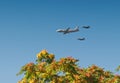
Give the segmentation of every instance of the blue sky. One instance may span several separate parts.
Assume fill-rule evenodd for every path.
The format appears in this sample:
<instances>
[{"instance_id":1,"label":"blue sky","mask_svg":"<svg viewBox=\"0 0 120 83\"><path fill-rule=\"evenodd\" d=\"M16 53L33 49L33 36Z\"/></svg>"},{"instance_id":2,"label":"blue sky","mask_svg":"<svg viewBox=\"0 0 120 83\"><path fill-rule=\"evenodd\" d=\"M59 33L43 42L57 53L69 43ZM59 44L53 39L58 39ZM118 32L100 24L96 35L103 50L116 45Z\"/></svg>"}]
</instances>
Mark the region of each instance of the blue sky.
<instances>
[{"instance_id":1,"label":"blue sky","mask_svg":"<svg viewBox=\"0 0 120 83\"><path fill-rule=\"evenodd\" d=\"M80 60L78 64L82 67L87 67L90 65L95 64L107 70L115 71L114 70L120 63L119 58L120 60L120 22L120 1L118 0L63 0L8 0L10 1L5 0L1 0L0 3L0 66L1 76L0 74L1 83L17 83L17 81L21 79L22 76L16 76L16 74L24 64L31 62L34 62L36 58L36 54L43 49L47 49L49 53L54 53L57 60L58 59L62 57L71 56L75 58ZM80 28L80 32L72 33L64 35L56 32L57 29L70 27L73 28L77 26L82 26L85 25L90 25L91 27L90 29L86 29ZM86 37L86 41L78 41L77 38L80 37Z\"/></svg>"}]
</instances>

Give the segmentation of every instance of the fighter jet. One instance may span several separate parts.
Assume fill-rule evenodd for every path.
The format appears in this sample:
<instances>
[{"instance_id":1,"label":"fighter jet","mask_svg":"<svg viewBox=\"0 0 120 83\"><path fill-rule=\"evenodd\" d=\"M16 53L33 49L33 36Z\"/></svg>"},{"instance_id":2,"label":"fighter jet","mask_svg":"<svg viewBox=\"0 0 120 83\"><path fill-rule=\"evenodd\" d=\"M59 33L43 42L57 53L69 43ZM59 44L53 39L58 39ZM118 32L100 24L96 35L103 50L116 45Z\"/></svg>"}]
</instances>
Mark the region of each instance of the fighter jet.
<instances>
[{"instance_id":1,"label":"fighter jet","mask_svg":"<svg viewBox=\"0 0 120 83\"><path fill-rule=\"evenodd\" d=\"M87 29L91 27L89 26L84 26L81 28L86 28Z\"/></svg>"},{"instance_id":2,"label":"fighter jet","mask_svg":"<svg viewBox=\"0 0 120 83\"><path fill-rule=\"evenodd\" d=\"M61 29L55 30L58 32L62 32L63 34L72 33L70 32L75 32L79 31L79 27L77 27L73 29L68 28L66 29Z\"/></svg>"},{"instance_id":3,"label":"fighter jet","mask_svg":"<svg viewBox=\"0 0 120 83\"><path fill-rule=\"evenodd\" d=\"M84 38L78 38L78 40L82 40L81 41L86 39Z\"/></svg>"}]
</instances>

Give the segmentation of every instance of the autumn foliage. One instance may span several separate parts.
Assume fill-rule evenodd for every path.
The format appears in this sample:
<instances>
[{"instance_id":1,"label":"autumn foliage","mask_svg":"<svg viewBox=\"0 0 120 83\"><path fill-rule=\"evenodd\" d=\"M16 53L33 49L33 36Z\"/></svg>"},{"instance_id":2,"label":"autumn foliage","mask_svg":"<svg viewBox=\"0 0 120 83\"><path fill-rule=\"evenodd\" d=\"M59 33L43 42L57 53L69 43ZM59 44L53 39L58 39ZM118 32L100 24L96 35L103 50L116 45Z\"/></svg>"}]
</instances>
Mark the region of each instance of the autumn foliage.
<instances>
[{"instance_id":1,"label":"autumn foliage","mask_svg":"<svg viewBox=\"0 0 120 83\"><path fill-rule=\"evenodd\" d=\"M105 71L104 69L99 67L95 65L90 66L87 68L82 68L78 66L78 60L71 57L61 58L60 60L56 61L55 59L55 55L53 54L49 54L46 50L42 50L41 52L37 54L37 58L36 63L33 63L31 62L23 66L20 71L17 75L22 74L24 74L24 77L17 83L120 83L120 75L116 75L109 71Z\"/></svg>"}]
</instances>

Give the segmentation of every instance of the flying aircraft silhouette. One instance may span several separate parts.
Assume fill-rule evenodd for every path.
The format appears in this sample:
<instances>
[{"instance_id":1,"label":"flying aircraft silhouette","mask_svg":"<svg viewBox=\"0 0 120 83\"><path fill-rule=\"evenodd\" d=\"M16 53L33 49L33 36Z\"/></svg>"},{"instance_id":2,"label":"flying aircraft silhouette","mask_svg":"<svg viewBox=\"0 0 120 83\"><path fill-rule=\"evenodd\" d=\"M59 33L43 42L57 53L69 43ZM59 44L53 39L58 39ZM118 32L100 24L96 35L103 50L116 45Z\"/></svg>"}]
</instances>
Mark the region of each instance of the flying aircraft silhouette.
<instances>
[{"instance_id":1,"label":"flying aircraft silhouette","mask_svg":"<svg viewBox=\"0 0 120 83\"><path fill-rule=\"evenodd\" d=\"M78 40L85 40L84 36L83 38L78 38Z\"/></svg>"},{"instance_id":2,"label":"flying aircraft silhouette","mask_svg":"<svg viewBox=\"0 0 120 83\"><path fill-rule=\"evenodd\" d=\"M82 28L86 28L87 29L91 27L89 26L82 26Z\"/></svg>"},{"instance_id":3,"label":"flying aircraft silhouette","mask_svg":"<svg viewBox=\"0 0 120 83\"><path fill-rule=\"evenodd\" d=\"M73 29L68 28L66 29L59 29L55 31L60 32L64 34L65 34L73 32L75 32L79 31L79 27L77 27Z\"/></svg>"}]
</instances>

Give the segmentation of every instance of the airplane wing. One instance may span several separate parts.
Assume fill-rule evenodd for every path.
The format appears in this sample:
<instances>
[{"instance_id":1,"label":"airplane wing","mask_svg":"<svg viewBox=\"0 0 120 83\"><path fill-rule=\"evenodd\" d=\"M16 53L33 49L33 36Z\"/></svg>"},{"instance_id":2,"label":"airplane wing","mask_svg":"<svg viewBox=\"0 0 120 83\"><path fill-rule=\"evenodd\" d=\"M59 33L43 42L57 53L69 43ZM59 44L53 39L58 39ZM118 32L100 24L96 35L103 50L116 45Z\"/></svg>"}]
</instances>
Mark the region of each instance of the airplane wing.
<instances>
[{"instance_id":1,"label":"airplane wing","mask_svg":"<svg viewBox=\"0 0 120 83\"><path fill-rule=\"evenodd\" d=\"M66 31L65 29L63 34L69 33L69 29L71 28L67 28Z\"/></svg>"},{"instance_id":2,"label":"airplane wing","mask_svg":"<svg viewBox=\"0 0 120 83\"><path fill-rule=\"evenodd\" d=\"M64 31L67 31L68 32L70 28L68 28Z\"/></svg>"}]
</instances>

